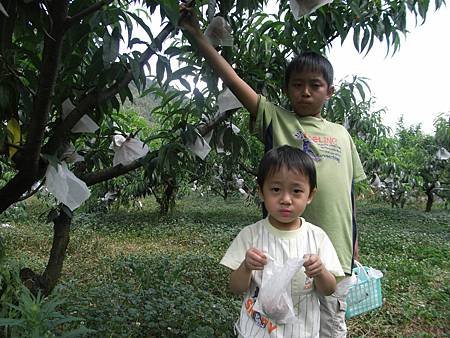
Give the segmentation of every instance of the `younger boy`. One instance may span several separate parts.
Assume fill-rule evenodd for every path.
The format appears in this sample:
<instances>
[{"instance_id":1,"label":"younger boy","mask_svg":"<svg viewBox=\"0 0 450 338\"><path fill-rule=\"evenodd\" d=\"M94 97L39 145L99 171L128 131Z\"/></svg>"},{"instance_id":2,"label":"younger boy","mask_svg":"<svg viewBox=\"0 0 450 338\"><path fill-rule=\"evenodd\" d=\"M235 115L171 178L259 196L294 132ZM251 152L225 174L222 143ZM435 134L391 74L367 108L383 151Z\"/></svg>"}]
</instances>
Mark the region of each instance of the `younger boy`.
<instances>
[{"instance_id":1,"label":"younger boy","mask_svg":"<svg viewBox=\"0 0 450 338\"><path fill-rule=\"evenodd\" d=\"M259 193L268 212L268 217L244 228L233 241L220 263L233 270L230 276L230 289L237 294L244 294L240 317L235 326L237 332L240 337L319 337L320 313L318 294L329 295L334 292L336 284L335 276L344 276L338 257L329 238L323 230L300 217L308 204L313 200L316 184L316 175L314 163L310 157L301 150L286 145L268 151L260 162L257 178ZM273 257L277 263L284 264L288 258L305 258L304 269L299 270L288 285L287 289L292 300L297 321L285 324L280 323L253 309L260 289L263 275L268 256ZM307 277L313 278L313 284L307 283Z\"/></svg>"},{"instance_id":2,"label":"younger boy","mask_svg":"<svg viewBox=\"0 0 450 338\"><path fill-rule=\"evenodd\" d=\"M197 20L191 8L180 5L184 16L181 25L194 39L200 52L207 60L215 72L236 96L250 113L252 122L252 127L265 146L266 151L274 147L286 144L303 149L315 160L318 177L318 188L315 198L307 207L304 214L306 218L323 229L331 240L336 250L342 267L346 275L351 275L356 238L356 229L353 184L364 179L365 175L355 146L350 135L343 126L328 121L321 117L322 106L334 94L333 79L333 68L329 61L321 55L311 52L304 53L292 60L286 70L284 90L288 97L292 110L286 110L267 101L265 97L256 93L233 69L208 41L201 31ZM320 297L321 311L321 337L345 337L347 332L345 321L346 297L348 289L338 285L337 292L331 296Z\"/></svg>"}]
</instances>

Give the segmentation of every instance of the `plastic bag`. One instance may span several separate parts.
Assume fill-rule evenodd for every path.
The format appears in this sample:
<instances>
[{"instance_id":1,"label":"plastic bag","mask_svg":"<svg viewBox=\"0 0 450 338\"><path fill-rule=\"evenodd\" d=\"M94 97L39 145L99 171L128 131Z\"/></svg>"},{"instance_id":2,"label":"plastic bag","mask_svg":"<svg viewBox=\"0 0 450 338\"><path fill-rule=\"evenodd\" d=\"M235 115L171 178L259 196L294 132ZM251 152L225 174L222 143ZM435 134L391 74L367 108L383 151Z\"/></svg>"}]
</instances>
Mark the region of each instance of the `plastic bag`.
<instances>
[{"instance_id":1,"label":"plastic bag","mask_svg":"<svg viewBox=\"0 0 450 338\"><path fill-rule=\"evenodd\" d=\"M61 154L61 159L67 163L73 163L80 162L84 161L84 157L79 154L78 153L75 148L72 142L70 142L65 149L62 155Z\"/></svg>"},{"instance_id":2,"label":"plastic bag","mask_svg":"<svg viewBox=\"0 0 450 338\"><path fill-rule=\"evenodd\" d=\"M57 167L49 165L46 172L46 181L45 185L50 193L61 203L67 206L72 211L79 207L90 195L90 191L84 181L81 180L74 175L68 168L66 163L62 162L61 164L57 164Z\"/></svg>"},{"instance_id":3,"label":"plastic bag","mask_svg":"<svg viewBox=\"0 0 450 338\"><path fill-rule=\"evenodd\" d=\"M436 154L436 158L440 160L446 160L450 159L450 154L445 148L441 147L437 152Z\"/></svg>"},{"instance_id":4,"label":"plastic bag","mask_svg":"<svg viewBox=\"0 0 450 338\"><path fill-rule=\"evenodd\" d=\"M314 12L315 10L324 5L332 2L334 0L290 0L290 7L295 20L297 20L306 15L308 15Z\"/></svg>"},{"instance_id":5,"label":"plastic bag","mask_svg":"<svg viewBox=\"0 0 450 338\"><path fill-rule=\"evenodd\" d=\"M284 265L276 263L273 258L268 255L268 264L264 267L261 285L257 299L252 310L262 313L275 322L282 324L291 323L297 320L297 318L293 306L293 302L288 291L288 287L295 273L303 266L304 260L300 258L289 258Z\"/></svg>"},{"instance_id":6,"label":"plastic bag","mask_svg":"<svg viewBox=\"0 0 450 338\"><path fill-rule=\"evenodd\" d=\"M193 153L203 160L204 160L209 153L211 149L211 148L206 140L202 137L197 137L195 141L195 143L190 143L186 145Z\"/></svg>"},{"instance_id":7,"label":"plastic bag","mask_svg":"<svg viewBox=\"0 0 450 338\"><path fill-rule=\"evenodd\" d=\"M217 16L212 19L210 23L206 29L204 34L213 46L217 47L218 46L233 46L233 39L231 26L226 21L223 17Z\"/></svg>"},{"instance_id":8,"label":"plastic bag","mask_svg":"<svg viewBox=\"0 0 450 338\"><path fill-rule=\"evenodd\" d=\"M114 135L110 148L114 151L113 166L120 164L127 165L140 158L145 156L149 150L148 146L139 140L132 138L126 138L122 135Z\"/></svg>"},{"instance_id":9,"label":"plastic bag","mask_svg":"<svg viewBox=\"0 0 450 338\"><path fill-rule=\"evenodd\" d=\"M231 91L231 90L227 88L222 92L219 95L217 99L217 103L219 108L219 113L222 113L230 110L240 108L244 106L241 103L237 98Z\"/></svg>"},{"instance_id":10,"label":"plastic bag","mask_svg":"<svg viewBox=\"0 0 450 338\"><path fill-rule=\"evenodd\" d=\"M371 267L369 267L367 271L368 277L371 279L378 279L383 277L383 273L381 271Z\"/></svg>"},{"instance_id":11,"label":"plastic bag","mask_svg":"<svg viewBox=\"0 0 450 338\"><path fill-rule=\"evenodd\" d=\"M345 295L347 294L349 289L354 285L357 284L357 278L355 274L353 274L353 275L347 278L344 278L343 280L338 283L337 282L335 293L337 295Z\"/></svg>"},{"instance_id":12,"label":"plastic bag","mask_svg":"<svg viewBox=\"0 0 450 338\"><path fill-rule=\"evenodd\" d=\"M89 116L85 114L81 118L73 127L71 130L72 133L92 133L96 131L99 127ZM71 99L66 99L62 104L62 113L63 119L67 117L69 114L75 107L71 101L69 100Z\"/></svg>"}]
</instances>

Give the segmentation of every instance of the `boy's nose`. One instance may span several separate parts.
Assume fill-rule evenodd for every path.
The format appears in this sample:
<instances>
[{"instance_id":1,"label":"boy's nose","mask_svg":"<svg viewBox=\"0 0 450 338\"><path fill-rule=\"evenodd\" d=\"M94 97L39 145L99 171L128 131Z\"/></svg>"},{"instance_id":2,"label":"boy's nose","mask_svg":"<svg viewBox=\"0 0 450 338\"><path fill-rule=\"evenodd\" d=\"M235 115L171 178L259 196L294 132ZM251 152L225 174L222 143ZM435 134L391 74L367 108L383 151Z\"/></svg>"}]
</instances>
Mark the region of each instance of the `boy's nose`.
<instances>
[{"instance_id":1,"label":"boy's nose","mask_svg":"<svg viewBox=\"0 0 450 338\"><path fill-rule=\"evenodd\" d=\"M281 202L283 204L291 204L291 197L289 193L286 193L282 195Z\"/></svg>"},{"instance_id":2,"label":"boy's nose","mask_svg":"<svg viewBox=\"0 0 450 338\"><path fill-rule=\"evenodd\" d=\"M309 90L308 86L306 86L303 88L302 95L305 96L310 96L310 88Z\"/></svg>"}]
</instances>

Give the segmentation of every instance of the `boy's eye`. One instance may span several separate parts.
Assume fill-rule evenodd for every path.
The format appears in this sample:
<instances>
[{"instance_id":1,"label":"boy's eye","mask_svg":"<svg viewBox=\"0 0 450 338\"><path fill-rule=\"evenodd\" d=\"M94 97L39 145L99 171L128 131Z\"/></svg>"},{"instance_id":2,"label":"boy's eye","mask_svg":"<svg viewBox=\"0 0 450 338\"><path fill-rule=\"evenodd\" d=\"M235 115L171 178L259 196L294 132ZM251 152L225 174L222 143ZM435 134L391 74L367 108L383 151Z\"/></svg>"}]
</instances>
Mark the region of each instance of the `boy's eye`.
<instances>
[{"instance_id":1,"label":"boy's eye","mask_svg":"<svg viewBox=\"0 0 450 338\"><path fill-rule=\"evenodd\" d=\"M295 189L292 191L296 194L298 194L302 193L302 190L301 189Z\"/></svg>"},{"instance_id":2,"label":"boy's eye","mask_svg":"<svg viewBox=\"0 0 450 338\"><path fill-rule=\"evenodd\" d=\"M279 192L280 190L280 188L276 187L272 187L270 190L274 192Z\"/></svg>"}]
</instances>

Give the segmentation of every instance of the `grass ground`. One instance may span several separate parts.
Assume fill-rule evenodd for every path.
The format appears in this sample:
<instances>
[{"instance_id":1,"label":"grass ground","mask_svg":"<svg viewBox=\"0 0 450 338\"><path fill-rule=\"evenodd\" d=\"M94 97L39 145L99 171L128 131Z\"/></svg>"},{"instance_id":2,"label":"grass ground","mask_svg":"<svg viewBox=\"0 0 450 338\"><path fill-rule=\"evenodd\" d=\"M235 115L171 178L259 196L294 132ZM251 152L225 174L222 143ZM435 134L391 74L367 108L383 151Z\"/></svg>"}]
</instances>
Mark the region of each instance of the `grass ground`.
<instances>
[{"instance_id":1,"label":"grass ground","mask_svg":"<svg viewBox=\"0 0 450 338\"><path fill-rule=\"evenodd\" d=\"M67 299L62 312L83 318L86 326L97 331L95 337L232 337L232 324L237 317L241 301L227 291L227 270L218 264L228 245L242 227L260 218L258 207L244 204L239 198L224 202L219 198L209 196L204 198L192 197L179 200L176 211L169 217L161 218L157 215L158 206L151 200L146 200L143 209L119 209L104 213L76 213L60 285L56 290ZM428 213L412 209L399 210L378 204L360 202L359 212L361 259L364 264L375 267L384 273L382 284L384 303L382 309L348 320L350 337L444 337L449 335L450 302L449 235L450 214L447 210ZM16 257L20 264L42 272L45 266L52 238L52 227L45 223L45 207L34 200L19 214L10 213L0 217L0 223L9 223L12 227L0 229L8 257Z\"/></svg>"}]
</instances>

